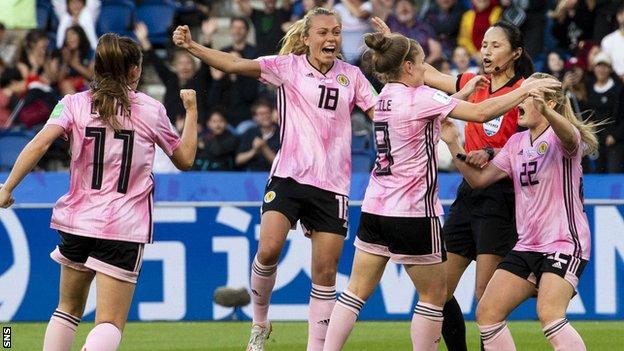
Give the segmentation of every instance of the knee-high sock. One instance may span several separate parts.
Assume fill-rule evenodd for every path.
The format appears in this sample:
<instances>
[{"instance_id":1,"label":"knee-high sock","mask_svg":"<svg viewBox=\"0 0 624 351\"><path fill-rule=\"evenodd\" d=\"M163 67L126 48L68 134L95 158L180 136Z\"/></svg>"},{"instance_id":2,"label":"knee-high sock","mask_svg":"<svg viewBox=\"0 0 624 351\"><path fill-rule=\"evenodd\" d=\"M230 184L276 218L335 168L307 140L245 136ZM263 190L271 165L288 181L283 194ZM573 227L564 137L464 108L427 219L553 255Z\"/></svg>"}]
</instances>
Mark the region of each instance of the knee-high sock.
<instances>
[{"instance_id":1,"label":"knee-high sock","mask_svg":"<svg viewBox=\"0 0 624 351\"><path fill-rule=\"evenodd\" d=\"M46 330L43 347L43 351L70 351L75 337L76 328L80 322L80 318L71 315L58 309L54 311L51 317Z\"/></svg>"},{"instance_id":2,"label":"knee-high sock","mask_svg":"<svg viewBox=\"0 0 624 351\"><path fill-rule=\"evenodd\" d=\"M331 314L330 321L323 350L326 351L338 351L342 349L348 338L358 317L359 313L365 302L353 293L348 290L344 290L338 299Z\"/></svg>"},{"instance_id":3,"label":"knee-high sock","mask_svg":"<svg viewBox=\"0 0 624 351\"><path fill-rule=\"evenodd\" d=\"M467 351L465 322L462 311L454 295L444 306L443 312L444 316L444 319L442 327L442 335L449 351Z\"/></svg>"},{"instance_id":4,"label":"knee-high sock","mask_svg":"<svg viewBox=\"0 0 624 351\"><path fill-rule=\"evenodd\" d=\"M440 342L443 319L443 307L419 301L415 307L412 319L410 331L413 348L416 351L437 351Z\"/></svg>"},{"instance_id":5,"label":"knee-high sock","mask_svg":"<svg viewBox=\"0 0 624 351\"><path fill-rule=\"evenodd\" d=\"M506 321L503 321L492 325L479 325L480 333L484 348L487 351L516 351L512 336L507 326Z\"/></svg>"},{"instance_id":6,"label":"knee-high sock","mask_svg":"<svg viewBox=\"0 0 624 351\"><path fill-rule=\"evenodd\" d=\"M552 322L543 328L544 334L553 347L555 351L566 351L570 350L579 351L585 351L586 347L581 337L575 329L570 324L567 319L562 318Z\"/></svg>"},{"instance_id":7,"label":"knee-high sock","mask_svg":"<svg viewBox=\"0 0 624 351\"><path fill-rule=\"evenodd\" d=\"M308 331L308 338L307 351L322 351L326 339L326 335L332 312L336 302L336 293L335 286L324 286L312 284L309 306Z\"/></svg>"},{"instance_id":8,"label":"knee-high sock","mask_svg":"<svg viewBox=\"0 0 624 351\"><path fill-rule=\"evenodd\" d=\"M122 333L117 327L110 323L101 323L94 327L88 335L84 345L81 351L116 351L121 341Z\"/></svg>"},{"instance_id":9,"label":"knee-high sock","mask_svg":"<svg viewBox=\"0 0 624 351\"><path fill-rule=\"evenodd\" d=\"M266 324L268 316L268 312L272 291L275 284L276 276L276 271L277 265L266 266L259 263L257 257L255 257L252 265L251 282L251 288L252 292L251 297L253 308L253 324Z\"/></svg>"}]
</instances>

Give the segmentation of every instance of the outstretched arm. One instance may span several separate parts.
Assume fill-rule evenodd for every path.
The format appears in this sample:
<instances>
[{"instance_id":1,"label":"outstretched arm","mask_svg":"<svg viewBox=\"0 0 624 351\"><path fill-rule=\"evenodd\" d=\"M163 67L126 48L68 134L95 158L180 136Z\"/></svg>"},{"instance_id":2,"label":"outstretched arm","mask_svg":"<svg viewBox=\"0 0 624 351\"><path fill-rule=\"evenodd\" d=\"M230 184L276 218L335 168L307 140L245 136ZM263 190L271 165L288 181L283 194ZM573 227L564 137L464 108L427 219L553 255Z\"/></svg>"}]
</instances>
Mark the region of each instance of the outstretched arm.
<instances>
[{"instance_id":1,"label":"outstretched arm","mask_svg":"<svg viewBox=\"0 0 624 351\"><path fill-rule=\"evenodd\" d=\"M571 153L578 149L579 143L575 129L571 122L553 109L550 101L546 102L542 93L536 90L532 90L530 94L535 105L543 116L547 119L556 135L560 140L564 149Z\"/></svg>"}]
</instances>

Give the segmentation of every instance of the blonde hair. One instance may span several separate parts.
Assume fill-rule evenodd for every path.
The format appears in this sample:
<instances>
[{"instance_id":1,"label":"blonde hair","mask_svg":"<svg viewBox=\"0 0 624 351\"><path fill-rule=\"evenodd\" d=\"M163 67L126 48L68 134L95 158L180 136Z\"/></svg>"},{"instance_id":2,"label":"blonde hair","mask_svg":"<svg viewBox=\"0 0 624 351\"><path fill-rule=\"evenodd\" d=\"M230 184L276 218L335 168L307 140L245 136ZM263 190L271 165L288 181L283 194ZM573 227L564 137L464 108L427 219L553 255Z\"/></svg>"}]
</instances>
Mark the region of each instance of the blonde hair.
<instances>
[{"instance_id":1,"label":"blonde hair","mask_svg":"<svg viewBox=\"0 0 624 351\"><path fill-rule=\"evenodd\" d=\"M322 7L318 7L311 10L301 19L295 22L281 40L281 48L279 52L280 55L287 55L291 53L299 55L308 53L308 48L304 43L303 38L308 36L312 18L313 18L319 15L334 16L341 26L341 20L339 15L335 12ZM337 56L341 59L341 55Z\"/></svg>"},{"instance_id":2,"label":"blonde hair","mask_svg":"<svg viewBox=\"0 0 624 351\"><path fill-rule=\"evenodd\" d=\"M587 119L580 119L574 112L570 100L565 94L563 88L557 88L551 93L545 93L544 97L546 102L553 101L556 103L554 110L568 120L575 128L579 130L584 147L583 154L588 155L598 150L599 143L596 134L600 129L600 128L610 122L605 121L597 122L591 122ZM540 79L549 78L556 79L555 77L549 74L537 72L531 75L530 78Z\"/></svg>"},{"instance_id":3,"label":"blonde hair","mask_svg":"<svg viewBox=\"0 0 624 351\"><path fill-rule=\"evenodd\" d=\"M395 33L387 35L380 33L369 33L364 36L365 43L372 53L371 57L373 70L377 74L381 81L387 82L387 81L399 79L402 65L405 61L415 62L417 56L423 53L423 50L419 43L400 34ZM364 57L369 57L368 53L365 53Z\"/></svg>"}]
</instances>

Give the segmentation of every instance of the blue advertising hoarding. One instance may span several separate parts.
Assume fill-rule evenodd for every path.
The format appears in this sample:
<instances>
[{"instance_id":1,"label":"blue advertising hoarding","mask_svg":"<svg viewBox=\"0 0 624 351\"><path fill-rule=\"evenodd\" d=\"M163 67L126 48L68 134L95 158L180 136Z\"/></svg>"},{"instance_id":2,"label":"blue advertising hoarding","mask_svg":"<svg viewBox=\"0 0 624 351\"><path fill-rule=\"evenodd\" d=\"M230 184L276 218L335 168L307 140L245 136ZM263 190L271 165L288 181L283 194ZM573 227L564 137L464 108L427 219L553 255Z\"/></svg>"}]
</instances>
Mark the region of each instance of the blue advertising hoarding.
<instances>
[{"instance_id":1,"label":"blue advertising hoarding","mask_svg":"<svg viewBox=\"0 0 624 351\"><path fill-rule=\"evenodd\" d=\"M129 318L135 320L217 320L228 318L232 311L212 303L213 292L218 286L247 287L251 261L257 248L260 217L259 207L266 181L266 174L238 173L190 173L173 175L156 175L155 243L146 248L143 266ZM14 195L19 203L12 210L0 210L0 321L46 321L56 306L58 295L59 266L48 257L58 241L57 236L49 227L52 203L68 189L67 173L30 174ZM579 292L569 307L570 319L624 319L624 197L621 192L624 176L585 176L586 209L593 238L592 257L580 282ZM310 281L310 243L298 228L291 232L278 267L278 274L269 317L274 320L306 320ZM404 268L389 263L379 287L361 312L361 319L408 319L418 297ZM369 175L354 175L351 197L349 234L340 264L337 285L339 291L346 287L354 252L353 241L360 215L360 203ZM474 267L470 266L456 294L468 319L474 318ZM440 175L440 197L449 205L461 180L457 175ZM517 319L532 319L536 318L534 301L528 301L511 316ZM95 294L93 289L84 315L87 320L94 318ZM252 309L245 307L238 315L243 318L250 317ZM0 174L0 182L6 178L6 174Z\"/></svg>"}]
</instances>

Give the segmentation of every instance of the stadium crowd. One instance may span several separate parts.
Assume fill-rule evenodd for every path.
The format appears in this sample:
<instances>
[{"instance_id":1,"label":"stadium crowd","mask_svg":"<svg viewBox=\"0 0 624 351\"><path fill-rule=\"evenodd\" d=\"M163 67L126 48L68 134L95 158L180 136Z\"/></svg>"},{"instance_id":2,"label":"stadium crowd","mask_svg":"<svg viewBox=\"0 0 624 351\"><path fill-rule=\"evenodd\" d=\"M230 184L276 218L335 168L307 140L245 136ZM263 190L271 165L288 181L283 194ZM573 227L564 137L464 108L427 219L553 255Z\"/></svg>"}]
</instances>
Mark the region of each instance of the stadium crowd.
<instances>
[{"instance_id":1,"label":"stadium crowd","mask_svg":"<svg viewBox=\"0 0 624 351\"><path fill-rule=\"evenodd\" d=\"M366 62L361 62L364 34L372 31L369 19L373 15L384 19L393 32L398 32L416 40L424 47L427 62L443 72L454 75L480 71L480 44L486 29L493 23L502 20L515 24L522 30L527 51L534 61L537 71L547 72L559 78L578 115L596 121L609 120L610 124L600 132L598 152L584 159L586 173L624 173L624 109L618 108L624 99L624 0L344 0L237 0L232 2L221 0L4 0L0 5L0 133L39 131L59 99L64 95L87 90L93 73L93 56L98 37L107 27L104 9L115 4L126 6L138 13L141 7L156 4L173 8L170 31L180 24L187 24L203 44L250 59L277 53L280 40L291 24L316 5L334 9L342 17L343 33L342 55L347 62L359 65L378 91L383 87L373 76ZM158 37L150 26L132 12L125 34L134 38L143 49L145 74L139 89L162 100L173 125L179 129L183 126L184 108L178 97L180 88L197 90L198 117L200 124L198 150L193 169L203 171L268 171L280 145L279 129L274 92L253 79L224 73L202 64L185 51L175 50L170 33ZM363 113L356 110L353 116L353 136L364 142L354 144L354 154L363 153L364 157L354 158L354 169L365 170L372 168L374 154L371 127ZM62 170L68 167L67 144L60 139L39 164L41 170ZM173 170L163 152L158 158L154 170L164 172ZM440 162L440 170L452 170L450 156L448 162Z\"/></svg>"}]
</instances>

